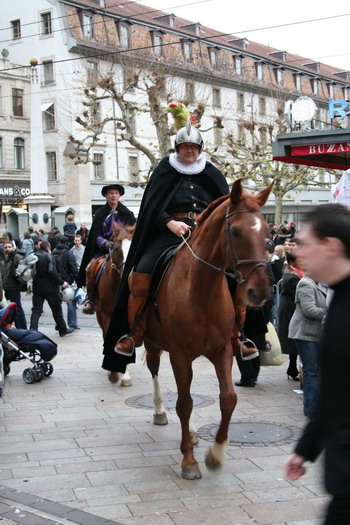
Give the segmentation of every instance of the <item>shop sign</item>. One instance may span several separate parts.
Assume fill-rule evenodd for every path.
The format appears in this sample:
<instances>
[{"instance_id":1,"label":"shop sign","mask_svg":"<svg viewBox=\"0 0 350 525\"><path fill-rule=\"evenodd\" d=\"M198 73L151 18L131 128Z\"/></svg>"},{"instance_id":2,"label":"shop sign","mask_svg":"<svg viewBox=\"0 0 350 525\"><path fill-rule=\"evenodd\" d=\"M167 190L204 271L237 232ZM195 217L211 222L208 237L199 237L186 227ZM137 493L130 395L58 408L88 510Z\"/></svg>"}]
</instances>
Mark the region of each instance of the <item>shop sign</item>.
<instances>
[{"instance_id":1,"label":"shop sign","mask_svg":"<svg viewBox=\"0 0 350 525\"><path fill-rule=\"evenodd\" d=\"M316 144L308 145L291 146L291 156L314 155L337 154L346 153L350 153L350 142L345 142L343 143Z\"/></svg>"},{"instance_id":2,"label":"shop sign","mask_svg":"<svg viewBox=\"0 0 350 525\"><path fill-rule=\"evenodd\" d=\"M349 101L340 99L338 100L330 100L328 104L328 109L330 120L332 120L335 118L346 118L350 115L349 106Z\"/></svg>"},{"instance_id":3,"label":"shop sign","mask_svg":"<svg viewBox=\"0 0 350 525\"><path fill-rule=\"evenodd\" d=\"M30 190L29 186L21 185L0 185L0 199L21 200L30 195Z\"/></svg>"}]
</instances>

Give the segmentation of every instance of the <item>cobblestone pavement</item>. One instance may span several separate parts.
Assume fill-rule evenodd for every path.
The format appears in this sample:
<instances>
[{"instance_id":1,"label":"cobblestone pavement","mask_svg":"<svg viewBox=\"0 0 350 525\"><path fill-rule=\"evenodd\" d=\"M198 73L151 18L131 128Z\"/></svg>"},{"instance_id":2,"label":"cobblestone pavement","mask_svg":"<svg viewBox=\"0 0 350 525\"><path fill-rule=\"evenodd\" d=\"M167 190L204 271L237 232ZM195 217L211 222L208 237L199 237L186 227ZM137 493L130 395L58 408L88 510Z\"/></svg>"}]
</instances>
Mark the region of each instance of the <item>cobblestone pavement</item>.
<instances>
[{"instance_id":1,"label":"cobblestone pavement","mask_svg":"<svg viewBox=\"0 0 350 525\"><path fill-rule=\"evenodd\" d=\"M81 330L61 339L55 331L50 310L46 304L39 329L59 344L59 353L53 362L54 373L40 382L28 385L22 381L22 371L29 365L24 361L12 363L0 404L0 523L8 525L88 524L157 525L253 525L321 525L328 498L322 486L321 461L309 466L305 476L294 483L283 479L283 464L306 421L302 409L302 396L293 391L299 384L286 380L286 366L262 368L256 388L238 388L238 402L231 427L233 435L236 423L269 423L285 431L284 438L258 439L252 444L233 443L228 446L224 467L218 472L207 472L203 461L211 439L211 434L219 420L218 387L213 366L202 357L195 362L192 391L195 401L193 420L201 437L196 453L203 476L201 480L190 481L180 478L181 454L179 450L180 426L174 407L176 389L167 354L162 355L160 379L168 410L169 422L168 426L153 426L150 398L152 387L150 375L142 359L142 349L138 349L138 362L130 367L133 385L129 389L110 383L101 367L102 337L95 318L77 313ZM30 298L26 297L23 302L29 320ZM236 363L233 374L235 380L240 379Z\"/></svg>"}]
</instances>

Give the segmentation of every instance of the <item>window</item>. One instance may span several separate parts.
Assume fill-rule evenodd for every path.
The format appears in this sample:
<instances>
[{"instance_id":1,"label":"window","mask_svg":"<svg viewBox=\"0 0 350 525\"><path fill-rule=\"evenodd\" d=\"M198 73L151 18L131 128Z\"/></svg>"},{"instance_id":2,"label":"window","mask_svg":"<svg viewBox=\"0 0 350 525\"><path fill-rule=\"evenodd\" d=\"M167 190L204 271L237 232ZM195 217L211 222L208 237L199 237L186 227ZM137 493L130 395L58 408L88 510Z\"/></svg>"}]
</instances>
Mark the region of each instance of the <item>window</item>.
<instances>
[{"instance_id":1,"label":"window","mask_svg":"<svg viewBox=\"0 0 350 525\"><path fill-rule=\"evenodd\" d=\"M213 69L216 69L218 66L218 50L214 48L209 48L209 56L211 64Z\"/></svg>"},{"instance_id":2,"label":"window","mask_svg":"<svg viewBox=\"0 0 350 525\"><path fill-rule=\"evenodd\" d=\"M135 91L135 87L134 82L136 81L137 84L138 79L137 75L132 72L133 71L128 70L124 70L123 75L124 87L124 91L125 89L127 93L134 93Z\"/></svg>"},{"instance_id":3,"label":"window","mask_svg":"<svg viewBox=\"0 0 350 525\"><path fill-rule=\"evenodd\" d=\"M263 81L264 79L264 65L261 63L256 63L256 74L257 78L259 81Z\"/></svg>"},{"instance_id":4,"label":"window","mask_svg":"<svg viewBox=\"0 0 350 525\"><path fill-rule=\"evenodd\" d=\"M52 19L51 12L41 13L41 35L51 35L52 33Z\"/></svg>"},{"instance_id":5,"label":"window","mask_svg":"<svg viewBox=\"0 0 350 525\"><path fill-rule=\"evenodd\" d=\"M195 103L195 85L192 83L187 82L186 85L186 102L190 104Z\"/></svg>"},{"instance_id":6,"label":"window","mask_svg":"<svg viewBox=\"0 0 350 525\"><path fill-rule=\"evenodd\" d=\"M55 129L56 128L55 117L55 108L54 103L44 103L41 108L43 113L43 127L45 131L50 131Z\"/></svg>"},{"instance_id":7,"label":"window","mask_svg":"<svg viewBox=\"0 0 350 525\"><path fill-rule=\"evenodd\" d=\"M46 85L51 84L52 84L56 81L54 80L53 61L51 60L46 60L42 62L42 66L43 76L42 84Z\"/></svg>"},{"instance_id":8,"label":"window","mask_svg":"<svg viewBox=\"0 0 350 525\"><path fill-rule=\"evenodd\" d=\"M90 109L91 109L91 120L92 124L96 124L100 122L101 120L101 107L100 103L95 101L96 102L93 102Z\"/></svg>"},{"instance_id":9,"label":"window","mask_svg":"<svg viewBox=\"0 0 350 525\"><path fill-rule=\"evenodd\" d=\"M215 127L213 131L214 133L214 144L217 148L218 147L222 145L222 129L217 127Z\"/></svg>"},{"instance_id":10,"label":"window","mask_svg":"<svg viewBox=\"0 0 350 525\"><path fill-rule=\"evenodd\" d=\"M343 90L343 96L344 100L349 100L350 91L348 87L344 87Z\"/></svg>"},{"instance_id":11,"label":"window","mask_svg":"<svg viewBox=\"0 0 350 525\"><path fill-rule=\"evenodd\" d=\"M243 112L245 108L244 99L244 94L242 93L237 93L237 103L238 111Z\"/></svg>"},{"instance_id":12,"label":"window","mask_svg":"<svg viewBox=\"0 0 350 525\"><path fill-rule=\"evenodd\" d=\"M183 56L185 61L188 62L192 62L192 44L189 42L183 42L182 45Z\"/></svg>"},{"instance_id":13,"label":"window","mask_svg":"<svg viewBox=\"0 0 350 525\"><path fill-rule=\"evenodd\" d=\"M312 89L312 91L314 95L318 95L319 93L320 83L318 79L311 79Z\"/></svg>"},{"instance_id":14,"label":"window","mask_svg":"<svg viewBox=\"0 0 350 525\"><path fill-rule=\"evenodd\" d=\"M276 81L279 86L283 86L284 80L283 69L279 68L275 68L274 73L275 71L275 75Z\"/></svg>"},{"instance_id":15,"label":"window","mask_svg":"<svg viewBox=\"0 0 350 525\"><path fill-rule=\"evenodd\" d=\"M1 170L4 166L3 157L3 142L1 136L0 139L0 168Z\"/></svg>"},{"instance_id":16,"label":"window","mask_svg":"<svg viewBox=\"0 0 350 525\"><path fill-rule=\"evenodd\" d=\"M261 128L260 131L260 135L261 145L263 149L266 149L267 145L267 129L265 128Z\"/></svg>"},{"instance_id":17,"label":"window","mask_svg":"<svg viewBox=\"0 0 350 525\"><path fill-rule=\"evenodd\" d=\"M91 40L94 38L94 34L93 17L92 15L84 14L82 16L82 26L83 34L86 39Z\"/></svg>"},{"instance_id":18,"label":"window","mask_svg":"<svg viewBox=\"0 0 350 525\"><path fill-rule=\"evenodd\" d=\"M23 98L24 90L22 89L13 88L12 91L12 95L13 115L16 116L23 117L24 113L23 106Z\"/></svg>"},{"instance_id":19,"label":"window","mask_svg":"<svg viewBox=\"0 0 350 525\"><path fill-rule=\"evenodd\" d=\"M300 74L296 74L295 76L294 74L295 82L295 87L297 91L301 91L302 89L302 85L301 76Z\"/></svg>"},{"instance_id":20,"label":"window","mask_svg":"<svg viewBox=\"0 0 350 525\"><path fill-rule=\"evenodd\" d=\"M238 140L241 144L245 144L245 129L243 124L239 124L238 127Z\"/></svg>"},{"instance_id":21,"label":"window","mask_svg":"<svg viewBox=\"0 0 350 525\"><path fill-rule=\"evenodd\" d=\"M48 151L50 152L46 152L47 170L47 175L48 181L57 181L57 163L56 152L54 151Z\"/></svg>"},{"instance_id":22,"label":"window","mask_svg":"<svg viewBox=\"0 0 350 525\"><path fill-rule=\"evenodd\" d=\"M11 21L12 34L12 38L15 40L16 39L20 39L21 37L21 26L20 19L15 20Z\"/></svg>"},{"instance_id":23,"label":"window","mask_svg":"<svg viewBox=\"0 0 350 525\"><path fill-rule=\"evenodd\" d=\"M332 99L334 99L334 84L330 84L332 83L328 84L329 97Z\"/></svg>"},{"instance_id":24,"label":"window","mask_svg":"<svg viewBox=\"0 0 350 525\"><path fill-rule=\"evenodd\" d=\"M163 52L162 54L163 49L162 46L163 42L163 38L161 34L155 33L153 33L153 46L154 54L157 56L162 56Z\"/></svg>"},{"instance_id":25,"label":"window","mask_svg":"<svg viewBox=\"0 0 350 525\"><path fill-rule=\"evenodd\" d=\"M103 153L94 153L93 155L93 159L94 179L97 180L103 180L104 178L104 170L103 157Z\"/></svg>"},{"instance_id":26,"label":"window","mask_svg":"<svg viewBox=\"0 0 350 525\"><path fill-rule=\"evenodd\" d=\"M16 138L15 140L14 138L14 158L15 168L23 170L25 165L24 148L24 140L20 138Z\"/></svg>"},{"instance_id":27,"label":"window","mask_svg":"<svg viewBox=\"0 0 350 525\"><path fill-rule=\"evenodd\" d=\"M137 177L139 173L138 158L137 154L130 154L129 152L128 159L128 169L130 178L135 177Z\"/></svg>"},{"instance_id":28,"label":"window","mask_svg":"<svg viewBox=\"0 0 350 525\"><path fill-rule=\"evenodd\" d=\"M234 71L237 75L241 76L243 72L243 59L240 57L233 57L234 63Z\"/></svg>"},{"instance_id":29,"label":"window","mask_svg":"<svg viewBox=\"0 0 350 525\"><path fill-rule=\"evenodd\" d=\"M220 89L214 88L213 89L213 106L219 108L221 108L221 94Z\"/></svg>"},{"instance_id":30,"label":"window","mask_svg":"<svg viewBox=\"0 0 350 525\"><path fill-rule=\"evenodd\" d=\"M124 24L119 24L119 36L120 46L124 48L129 48L130 46L130 30L128 26Z\"/></svg>"},{"instance_id":31,"label":"window","mask_svg":"<svg viewBox=\"0 0 350 525\"><path fill-rule=\"evenodd\" d=\"M98 73L97 64L96 62L87 60L87 80L90 85L96 86L98 77Z\"/></svg>"},{"instance_id":32,"label":"window","mask_svg":"<svg viewBox=\"0 0 350 525\"><path fill-rule=\"evenodd\" d=\"M0 84L0 113L1 115L3 111L3 107L2 92L2 87Z\"/></svg>"},{"instance_id":33,"label":"window","mask_svg":"<svg viewBox=\"0 0 350 525\"><path fill-rule=\"evenodd\" d=\"M259 97L259 114L262 115L266 115L266 99L263 97Z\"/></svg>"}]
</instances>

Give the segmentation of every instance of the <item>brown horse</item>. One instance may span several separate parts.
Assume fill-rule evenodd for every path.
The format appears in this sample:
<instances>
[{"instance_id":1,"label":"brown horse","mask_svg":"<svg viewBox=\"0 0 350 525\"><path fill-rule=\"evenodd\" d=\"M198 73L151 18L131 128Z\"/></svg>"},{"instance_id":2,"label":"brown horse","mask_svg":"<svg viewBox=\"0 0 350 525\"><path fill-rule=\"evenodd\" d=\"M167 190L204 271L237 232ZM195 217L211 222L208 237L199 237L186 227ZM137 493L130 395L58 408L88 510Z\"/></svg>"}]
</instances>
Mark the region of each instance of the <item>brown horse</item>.
<instances>
[{"instance_id":1,"label":"brown horse","mask_svg":"<svg viewBox=\"0 0 350 525\"><path fill-rule=\"evenodd\" d=\"M110 251L109 255L100 257L91 261L87 274L87 284L93 291L93 299L97 321L103 332L103 339L105 339L111 317L120 280L123 269L125 256L122 244L124 240L130 240L134 231L134 227L128 226L120 226L113 222L114 232L111 239L114 243L113 247ZM126 370L121 380L120 386L131 386L131 379L128 370ZM112 382L117 382L120 374L116 371L111 371L108 376ZM99 275L97 284L95 284L95 278Z\"/></svg>"},{"instance_id":2,"label":"brown horse","mask_svg":"<svg viewBox=\"0 0 350 525\"><path fill-rule=\"evenodd\" d=\"M214 444L206 456L206 466L212 470L221 466L228 438L228 427L237 399L232 380L233 351L231 341L231 335L235 320L235 310L226 279L234 278L245 293L246 303L255 306L263 304L269 293L269 280L267 276L264 249L267 226L258 210L268 198L272 185L255 195L242 191L241 181L234 182L231 194L220 198L211 204L197 219L197 228L187 243L183 244L173 259L164 277L156 298L158 313L151 306L145 336L146 360L153 379L153 398L155 405L154 424L167 424L162 395L159 387L158 376L161 350L169 352L178 392L176 408L181 424L182 431L181 450L183 454L182 477L186 479L198 479L202 476L193 453L193 445L199 441L190 420L193 404L190 392L192 377L192 362L201 355L207 357L214 365L220 388L220 400L221 420ZM228 277L225 268L230 268L232 272Z\"/></svg>"}]
</instances>

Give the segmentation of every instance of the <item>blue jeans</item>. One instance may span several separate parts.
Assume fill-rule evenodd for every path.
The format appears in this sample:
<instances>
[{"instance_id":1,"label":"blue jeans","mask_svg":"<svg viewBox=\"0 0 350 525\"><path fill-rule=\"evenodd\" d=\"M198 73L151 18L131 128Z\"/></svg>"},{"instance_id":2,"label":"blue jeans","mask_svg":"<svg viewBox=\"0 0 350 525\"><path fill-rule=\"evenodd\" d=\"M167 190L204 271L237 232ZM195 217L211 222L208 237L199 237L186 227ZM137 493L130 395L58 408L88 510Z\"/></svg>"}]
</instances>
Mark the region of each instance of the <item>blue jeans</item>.
<instances>
[{"instance_id":1,"label":"blue jeans","mask_svg":"<svg viewBox=\"0 0 350 525\"><path fill-rule=\"evenodd\" d=\"M304 413L313 413L316 407L316 403L318 386L318 344L314 342L296 339L294 341L298 350L303 366L302 372L303 376L303 388L304 394L303 398L304 402Z\"/></svg>"},{"instance_id":2,"label":"blue jeans","mask_svg":"<svg viewBox=\"0 0 350 525\"><path fill-rule=\"evenodd\" d=\"M67 323L70 328L76 328L78 327L77 322L77 309L76 302L77 301L73 300L67 303Z\"/></svg>"}]
</instances>

